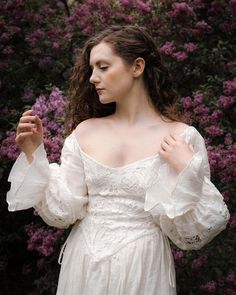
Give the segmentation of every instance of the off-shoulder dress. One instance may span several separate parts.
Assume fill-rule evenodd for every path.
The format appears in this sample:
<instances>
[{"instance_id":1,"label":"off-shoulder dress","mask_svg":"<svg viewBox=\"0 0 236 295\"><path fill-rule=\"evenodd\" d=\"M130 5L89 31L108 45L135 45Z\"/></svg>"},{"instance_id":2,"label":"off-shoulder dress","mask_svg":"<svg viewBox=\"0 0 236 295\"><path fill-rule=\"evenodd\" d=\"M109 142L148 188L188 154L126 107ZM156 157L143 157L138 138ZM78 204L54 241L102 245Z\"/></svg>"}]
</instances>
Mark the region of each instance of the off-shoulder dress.
<instances>
[{"instance_id":1,"label":"off-shoulder dress","mask_svg":"<svg viewBox=\"0 0 236 295\"><path fill-rule=\"evenodd\" d=\"M229 219L229 212L221 194L210 179L210 171L206 147L203 137L195 127L189 125L181 135L186 142L192 144L195 152L186 167L178 174L162 159L158 153L120 167L110 167L97 161L82 150L73 131L65 140L61 157L61 164L49 164L42 143L34 153L34 160L29 165L24 154L20 154L13 166L9 178L11 188L7 195L8 209L14 211L34 207L43 220L49 225L60 228L66 228L73 224L72 229L62 249L60 257L61 268L56 295L176 295L176 284L174 262L169 243L169 239L180 248L186 250L200 248L209 242L225 228Z\"/></svg>"}]
</instances>

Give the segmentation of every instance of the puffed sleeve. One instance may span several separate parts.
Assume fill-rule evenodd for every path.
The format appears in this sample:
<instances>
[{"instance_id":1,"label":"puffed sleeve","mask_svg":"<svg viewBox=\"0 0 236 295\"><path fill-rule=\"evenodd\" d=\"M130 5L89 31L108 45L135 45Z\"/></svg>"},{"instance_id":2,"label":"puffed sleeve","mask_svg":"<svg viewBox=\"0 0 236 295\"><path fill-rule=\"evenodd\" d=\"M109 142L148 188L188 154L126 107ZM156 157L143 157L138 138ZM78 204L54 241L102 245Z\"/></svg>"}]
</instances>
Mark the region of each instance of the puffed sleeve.
<instances>
[{"instance_id":1,"label":"puffed sleeve","mask_svg":"<svg viewBox=\"0 0 236 295\"><path fill-rule=\"evenodd\" d=\"M144 210L150 212L153 217L155 222L159 225L165 235L169 237L175 245L184 250L191 250L200 248L209 242L224 229L225 229L230 216L222 195L210 180L210 170L207 152L204 139L194 126L190 126L191 132L187 133L183 139L188 143L193 145L195 152L187 165L178 175L166 162L160 166L157 180L154 185L147 189L145 199Z\"/></svg>"},{"instance_id":2,"label":"puffed sleeve","mask_svg":"<svg viewBox=\"0 0 236 295\"><path fill-rule=\"evenodd\" d=\"M86 214L86 205L88 202L87 189L82 161L80 153L75 137L71 133L65 140L61 155L61 165L55 163L49 164L43 144L40 145L33 154L33 160L29 165L24 153L21 153L13 166L8 179L11 183L11 187L7 195L8 211L14 211L26 209L34 207L43 220L49 225L60 228L66 228L79 219L83 219Z\"/></svg>"}]
</instances>

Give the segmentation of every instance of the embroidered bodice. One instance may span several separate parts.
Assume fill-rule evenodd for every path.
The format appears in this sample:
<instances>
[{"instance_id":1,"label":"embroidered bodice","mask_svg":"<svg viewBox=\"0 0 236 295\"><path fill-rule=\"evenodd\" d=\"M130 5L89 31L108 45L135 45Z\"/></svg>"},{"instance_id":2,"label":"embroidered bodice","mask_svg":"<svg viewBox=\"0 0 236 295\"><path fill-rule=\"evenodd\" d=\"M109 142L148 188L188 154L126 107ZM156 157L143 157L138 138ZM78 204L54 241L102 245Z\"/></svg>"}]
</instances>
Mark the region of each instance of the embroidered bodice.
<instances>
[{"instance_id":1,"label":"embroidered bodice","mask_svg":"<svg viewBox=\"0 0 236 295\"><path fill-rule=\"evenodd\" d=\"M145 192L150 186L154 184L157 177L158 170L161 160L157 155L146 158L118 168L112 168L97 162L82 151L81 151L85 174L85 181L87 185L89 198L86 217L83 220L80 225L84 233L84 237L87 242L88 247L93 255L100 258L111 255L130 242L145 235L155 234L158 230L157 226L154 222L151 213L144 211Z\"/></svg>"}]
</instances>

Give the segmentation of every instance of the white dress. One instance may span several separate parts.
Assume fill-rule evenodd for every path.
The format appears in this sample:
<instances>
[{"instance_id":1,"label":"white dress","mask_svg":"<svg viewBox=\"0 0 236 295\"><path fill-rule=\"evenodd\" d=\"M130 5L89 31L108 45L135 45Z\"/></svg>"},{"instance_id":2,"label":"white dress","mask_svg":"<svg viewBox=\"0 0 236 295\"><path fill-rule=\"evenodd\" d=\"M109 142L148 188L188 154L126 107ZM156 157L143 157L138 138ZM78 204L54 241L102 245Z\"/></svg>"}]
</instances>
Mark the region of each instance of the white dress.
<instances>
[{"instance_id":1,"label":"white dress","mask_svg":"<svg viewBox=\"0 0 236 295\"><path fill-rule=\"evenodd\" d=\"M229 213L222 196L210 180L210 170L204 140L198 131L192 126L188 126L181 135L187 142L193 144L195 153L183 171L178 176L158 154L145 158L117 168L113 168L98 162L83 151L80 147L74 133L67 137L62 150L61 165L48 163L43 144L35 151L33 162L29 165L23 153L19 157L13 167L9 177L11 188L7 195L7 199L9 211L21 210L34 207L47 224L60 228L65 228L74 223L71 232L61 252L61 270L58 284L57 295L176 295L175 270L168 238L180 248L185 250L192 249L198 249L210 241L225 228L229 218Z\"/></svg>"}]
</instances>

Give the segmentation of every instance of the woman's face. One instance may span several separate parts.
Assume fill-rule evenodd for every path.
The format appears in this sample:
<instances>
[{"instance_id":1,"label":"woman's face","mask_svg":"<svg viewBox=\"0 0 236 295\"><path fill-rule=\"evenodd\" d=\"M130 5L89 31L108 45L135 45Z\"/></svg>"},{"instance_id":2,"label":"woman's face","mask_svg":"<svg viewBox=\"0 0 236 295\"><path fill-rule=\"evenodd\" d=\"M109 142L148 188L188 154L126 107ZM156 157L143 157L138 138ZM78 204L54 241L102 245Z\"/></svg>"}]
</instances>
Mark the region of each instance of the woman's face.
<instances>
[{"instance_id":1,"label":"woman's face","mask_svg":"<svg viewBox=\"0 0 236 295\"><path fill-rule=\"evenodd\" d=\"M107 43L103 42L93 47L90 53L90 65L92 69L92 74L90 78L90 83L94 84L94 85L99 96L100 103L105 103L116 102L124 99L128 97L133 85L134 79L132 72L132 67L125 63L122 58L121 58L114 53L112 47Z\"/></svg>"}]
</instances>

